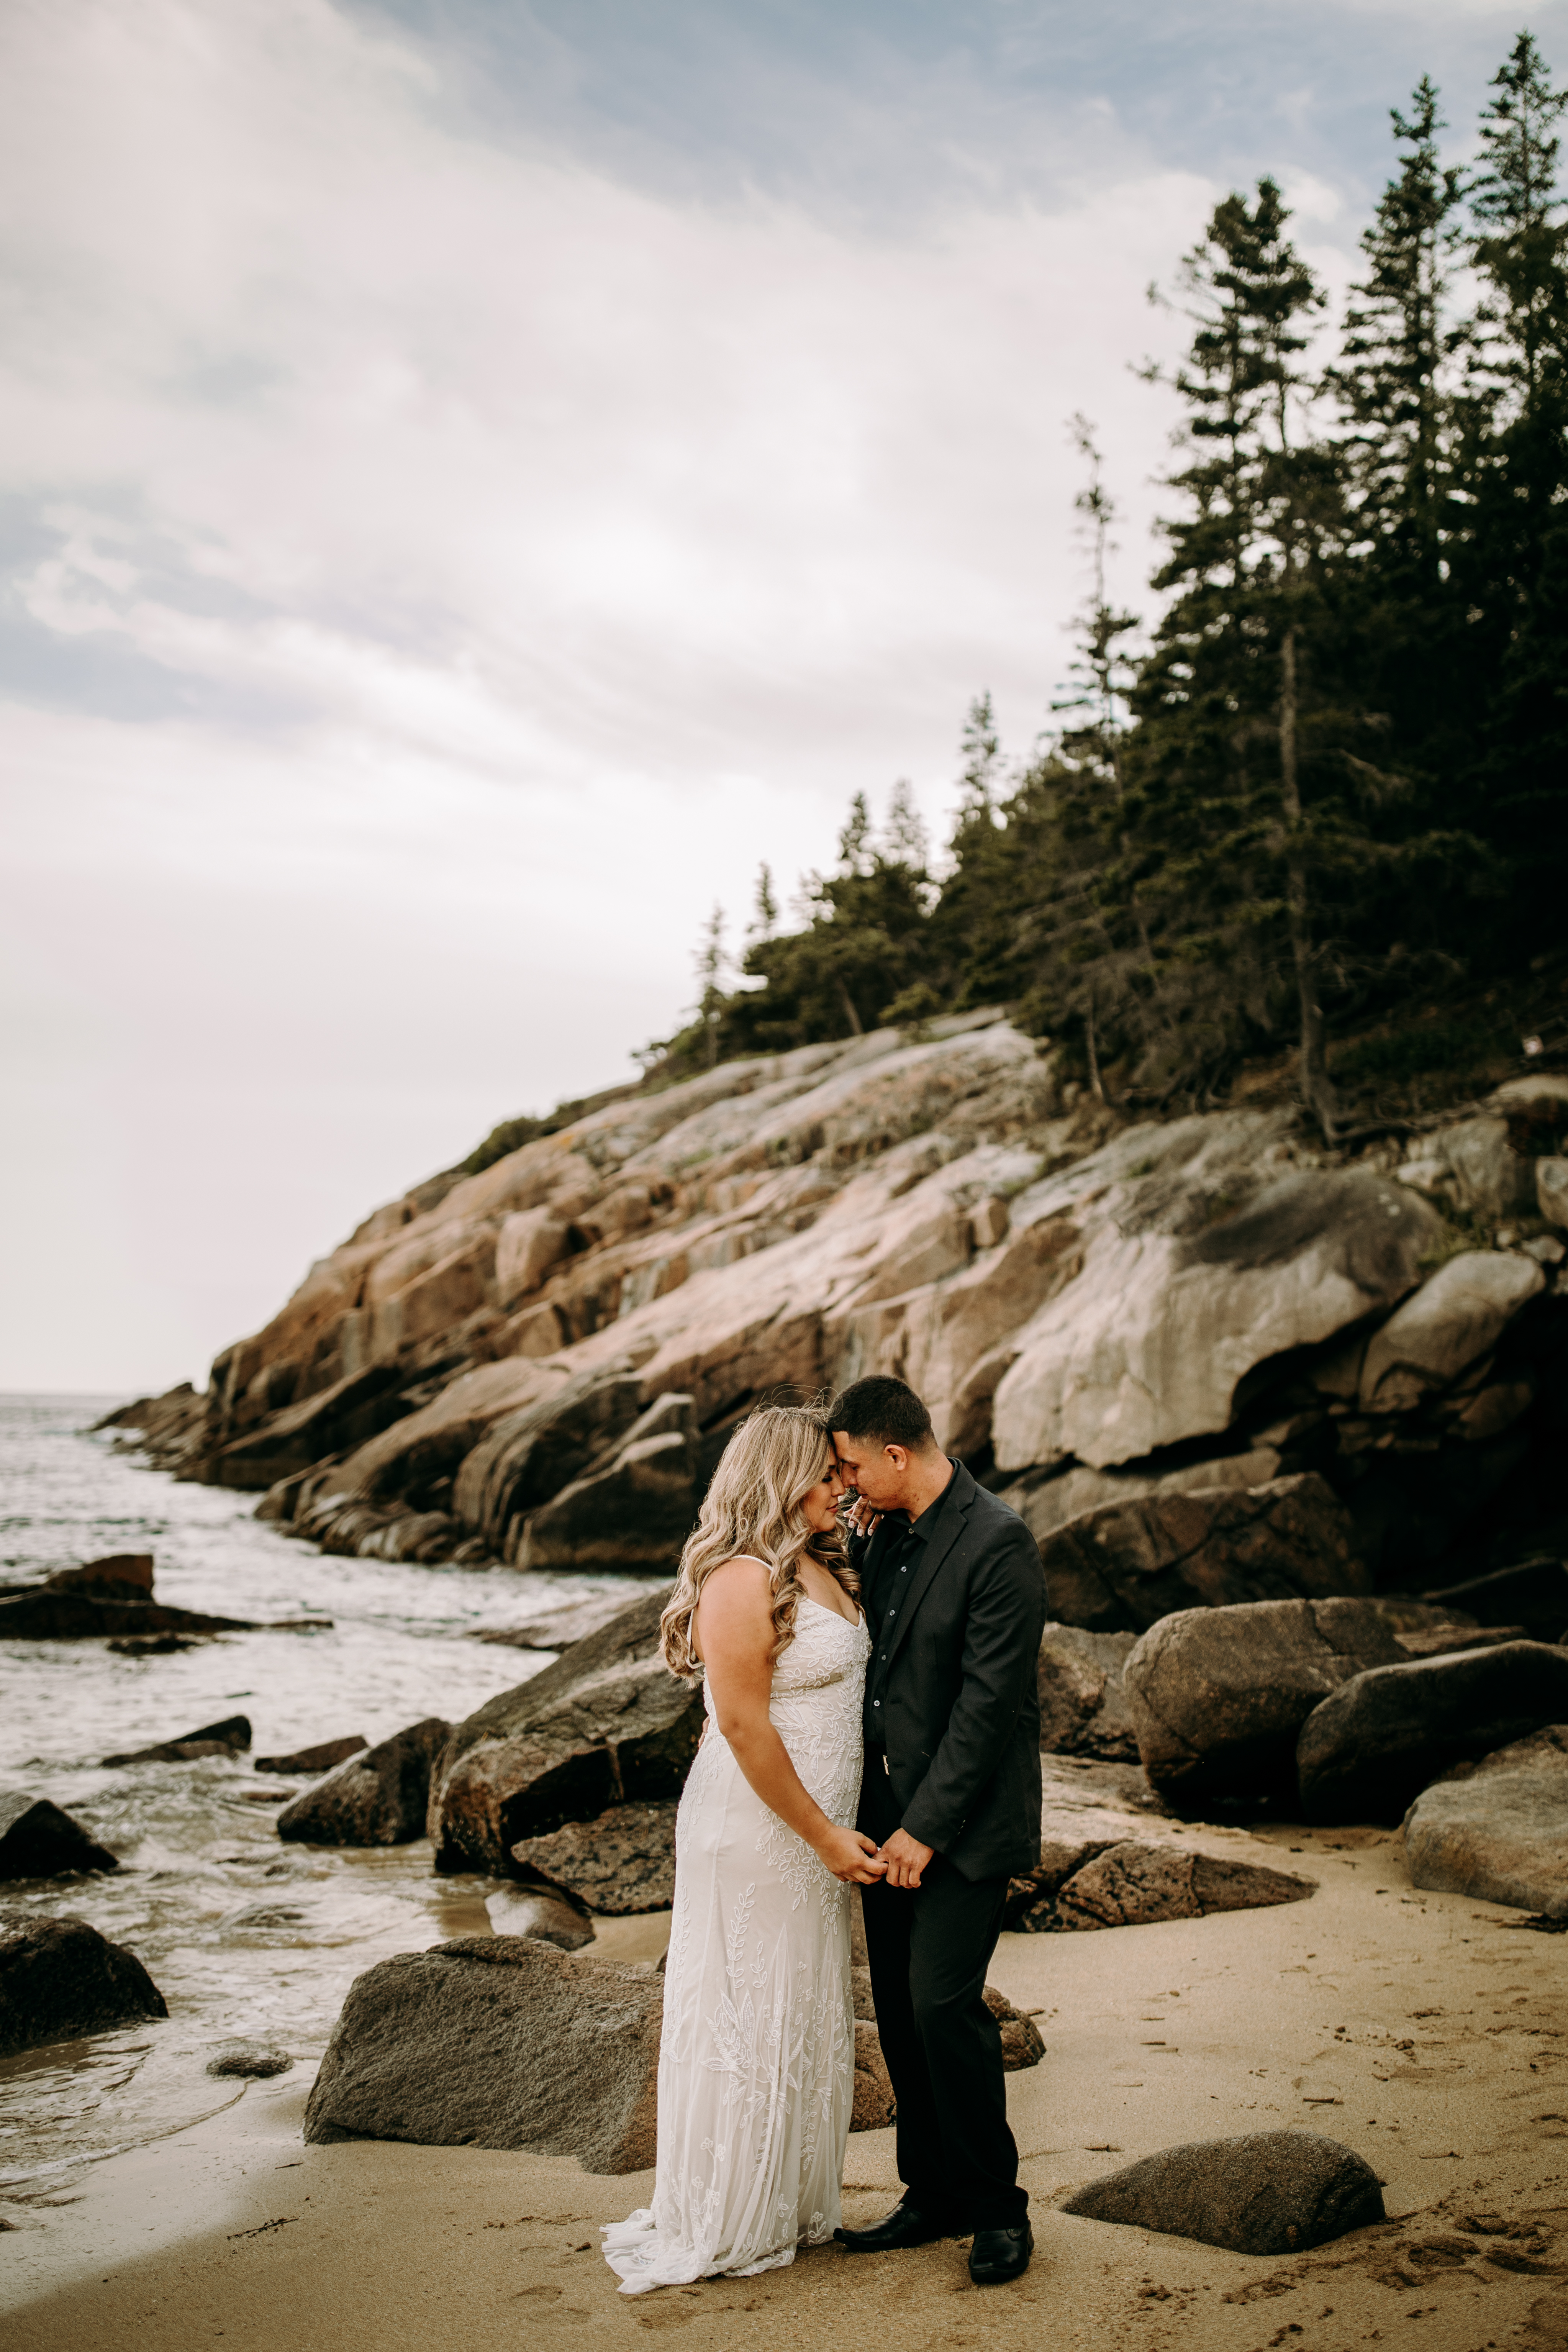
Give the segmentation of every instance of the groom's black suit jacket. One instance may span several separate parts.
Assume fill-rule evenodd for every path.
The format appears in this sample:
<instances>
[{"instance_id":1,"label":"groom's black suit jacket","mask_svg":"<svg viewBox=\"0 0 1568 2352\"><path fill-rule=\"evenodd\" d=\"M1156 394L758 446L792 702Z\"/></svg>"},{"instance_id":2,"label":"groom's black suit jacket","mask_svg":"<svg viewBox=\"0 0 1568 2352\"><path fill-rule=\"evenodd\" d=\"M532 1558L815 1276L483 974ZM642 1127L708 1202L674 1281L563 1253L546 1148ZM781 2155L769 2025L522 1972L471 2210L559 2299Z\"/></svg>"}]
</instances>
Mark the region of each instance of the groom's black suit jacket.
<instances>
[{"instance_id":1,"label":"groom's black suit jacket","mask_svg":"<svg viewBox=\"0 0 1568 2352\"><path fill-rule=\"evenodd\" d=\"M958 1465L901 1593L889 1593L888 1580L906 1532L903 1521L884 1519L869 1539L852 1539L851 1549L867 1604L888 1778L907 1832L944 1856L970 1881L1009 1874L1038 1865L1042 1794L1037 1664L1047 1603L1039 1549L1025 1522ZM882 1771L881 1756L868 1755L867 1776ZM896 1601L896 1616L889 1626L885 1611Z\"/></svg>"}]
</instances>

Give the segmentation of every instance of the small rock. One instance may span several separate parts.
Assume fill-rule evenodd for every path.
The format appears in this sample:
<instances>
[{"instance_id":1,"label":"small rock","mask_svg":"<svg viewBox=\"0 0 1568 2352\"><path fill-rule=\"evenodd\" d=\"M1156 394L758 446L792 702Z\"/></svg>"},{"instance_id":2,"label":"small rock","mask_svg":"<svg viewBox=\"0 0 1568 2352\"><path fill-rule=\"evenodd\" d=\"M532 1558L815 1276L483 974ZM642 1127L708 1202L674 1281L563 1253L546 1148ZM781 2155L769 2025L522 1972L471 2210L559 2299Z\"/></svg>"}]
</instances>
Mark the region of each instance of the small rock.
<instances>
[{"instance_id":1,"label":"small rock","mask_svg":"<svg viewBox=\"0 0 1568 2352\"><path fill-rule=\"evenodd\" d=\"M1004 2072L1021 2071L1038 2063L1045 2054L1045 2045L1032 2017L1017 2010L999 1989L988 1983L984 1989L983 1999L1000 2024ZM857 2040L856 2065L858 2071L870 2046L862 2037L876 2031L876 2013L868 1968L855 1965L851 1970L851 1987ZM885 2073L879 2041L876 2053L876 2064ZM874 2125L853 2123L851 2129L880 2127L880 2122ZM857 2083L858 2104L860 2085Z\"/></svg>"},{"instance_id":2,"label":"small rock","mask_svg":"<svg viewBox=\"0 0 1568 2352\"><path fill-rule=\"evenodd\" d=\"M155 1636L132 1636L109 1640L107 1646L111 1653L133 1658L174 1654L195 1648L207 1637L194 1637L168 1633Z\"/></svg>"},{"instance_id":3,"label":"small rock","mask_svg":"<svg viewBox=\"0 0 1568 2352\"><path fill-rule=\"evenodd\" d=\"M1568 1725L1555 1725L1485 1757L1468 1778L1437 1780L1418 1797L1405 1820L1404 1840L1406 1863L1413 1885L1516 1907L1555 1919L1568 1918Z\"/></svg>"},{"instance_id":4,"label":"small rock","mask_svg":"<svg viewBox=\"0 0 1568 2352\"><path fill-rule=\"evenodd\" d=\"M1381 2187L1370 2166L1351 2149L1321 2135L1278 2131L1177 2146L1142 2159L1080 2189L1062 2202L1066 2213L1184 2237L1249 2254L1277 2256L1304 2251L1385 2219Z\"/></svg>"},{"instance_id":5,"label":"small rock","mask_svg":"<svg viewBox=\"0 0 1568 2352\"><path fill-rule=\"evenodd\" d=\"M313 2143L370 2138L575 2156L586 2171L615 2175L652 2167L656 2151L656 2084L664 1984L657 1971L568 1956L530 1937L463 1939L384 1960L355 1979L332 2032L307 2105L304 2137Z\"/></svg>"},{"instance_id":6,"label":"small rock","mask_svg":"<svg viewBox=\"0 0 1568 2352\"><path fill-rule=\"evenodd\" d=\"M226 2077L268 2078L288 2072L295 2063L290 2053L275 2045L244 2039L233 2039L221 2044L207 2063L205 2072L209 2076Z\"/></svg>"},{"instance_id":7,"label":"small rock","mask_svg":"<svg viewBox=\"0 0 1568 2352\"><path fill-rule=\"evenodd\" d=\"M134 2021L166 2017L168 2005L139 1960L131 1951L108 1940L86 1921L71 1916L47 1916L16 1908L0 1910L0 2057L22 2050L75 2039Z\"/></svg>"},{"instance_id":8,"label":"small rock","mask_svg":"<svg viewBox=\"0 0 1568 2352\"><path fill-rule=\"evenodd\" d=\"M351 1735L323 1742L286 1754L255 1759L255 1769L269 1774L322 1773L365 1749L369 1744L363 1735Z\"/></svg>"},{"instance_id":9,"label":"small rock","mask_svg":"<svg viewBox=\"0 0 1568 2352\"><path fill-rule=\"evenodd\" d=\"M16 1790L0 1790L0 1881L56 1877L78 1873L115 1871L121 1866L115 1855L98 1843L78 1822L50 1801Z\"/></svg>"},{"instance_id":10,"label":"small rock","mask_svg":"<svg viewBox=\"0 0 1568 2352\"><path fill-rule=\"evenodd\" d=\"M182 1761L220 1755L235 1755L249 1748L253 1733L248 1718L239 1716L179 1735L172 1740L136 1750L106 1756L100 1760L104 1768L152 1761Z\"/></svg>"},{"instance_id":11,"label":"small rock","mask_svg":"<svg viewBox=\"0 0 1568 2352\"><path fill-rule=\"evenodd\" d=\"M1358 1821L1397 1822L1418 1793L1448 1765L1479 1758L1568 1717L1568 1652L1540 1643L1517 1642L1485 1650L1375 1668L1351 1680L1316 1708L1302 1726L1296 1752L1300 1795L1306 1817L1319 1822Z\"/></svg>"},{"instance_id":12,"label":"small rock","mask_svg":"<svg viewBox=\"0 0 1568 2352\"><path fill-rule=\"evenodd\" d=\"M88 1590L111 1595L118 1592L135 1599L151 1599L153 1589L154 1559L153 1555L110 1555L74 1569L56 1571L47 1580L49 1591Z\"/></svg>"},{"instance_id":13,"label":"small rock","mask_svg":"<svg viewBox=\"0 0 1568 2352\"><path fill-rule=\"evenodd\" d=\"M1552 1157L1537 1160L1535 1168L1537 1202L1541 1215L1550 1223L1561 1228L1568 1228L1568 1158Z\"/></svg>"},{"instance_id":14,"label":"small rock","mask_svg":"<svg viewBox=\"0 0 1568 2352\"><path fill-rule=\"evenodd\" d=\"M595 1940L593 1923L570 1903L549 1888L509 1887L486 1897L486 1906L495 1935L535 1937L566 1952L579 1950Z\"/></svg>"},{"instance_id":15,"label":"small rock","mask_svg":"<svg viewBox=\"0 0 1568 2352\"><path fill-rule=\"evenodd\" d=\"M1144 1633L1127 1659L1123 1680L1146 1773L1156 1788L1189 1807L1207 1800L1291 1790L1298 1732L1310 1713L1332 1690L1366 1668L1406 1658L1391 1626L1373 1601L1348 1599L1264 1602L1175 1612Z\"/></svg>"},{"instance_id":16,"label":"small rock","mask_svg":"<svg viewBox=\"0 0 1568 2352\"><path fill-rule=\"evenodd\" d=\"M855 2025L853 2101L849 2128L851 2132L885 2128L894 2122L897 2105L875 2023L857 2021Z\"/></svg>"},{"instance_id":17,"label":"small rock","mask_svg":"<svg viewBox=\"0 0 1568 2352\"><path fill-rule=\"evenodd\" d=\"M1103 1849L1064 1879L1051 1896L1037 1902L1016 1922L1025 1932L1083 1931L1206 1916L1215 1912L1263 1907L1307 1899L1314 1893L1316 1882L1261 1866L1194 1853L1177 1847L1126 1841Z\"/></svg>"},{"instance_id":18,"label":"small rock","mask_svg":"<svg viewBox=\"0 0 1568 2352\"><path fill-rule=\"evenodd\" d=\"M677 1801L614 1807L592 1822L569 1823L547 1834L515 1843L511 1856L524 1878L563 1887L595 1914L620 1916L668 1909L673 1902L675 1866L674 1841Z\"/></svg>"},{"instance_id":19,"label":"small rock","mask_svg":"<svg viewBox=\"0 0 1568 2352\"><path fill-rule=\"evenodd\" d=\"M406 1843L424 1834L432 1771L450 1735L451 1726L440 1718L426 1718L372 1748L356 1752L286 1805L277 1819L278 1834L285 1840L338 1846L384 1846Z\"/></svg>"},{"instance_id":20,"label":"small rock","mask_svg":"<svg viewBox=\"0 0 1568 2352\"><path fill-rule=\"evenodd\" d=\"M1046 2053L1046 2046L1033 2018L1016 2009L996 1987L987 1984L982 1996L1000 2027L1004 2072L1024 2071L1037 2064Z\"/></svg>"}]
</instances>

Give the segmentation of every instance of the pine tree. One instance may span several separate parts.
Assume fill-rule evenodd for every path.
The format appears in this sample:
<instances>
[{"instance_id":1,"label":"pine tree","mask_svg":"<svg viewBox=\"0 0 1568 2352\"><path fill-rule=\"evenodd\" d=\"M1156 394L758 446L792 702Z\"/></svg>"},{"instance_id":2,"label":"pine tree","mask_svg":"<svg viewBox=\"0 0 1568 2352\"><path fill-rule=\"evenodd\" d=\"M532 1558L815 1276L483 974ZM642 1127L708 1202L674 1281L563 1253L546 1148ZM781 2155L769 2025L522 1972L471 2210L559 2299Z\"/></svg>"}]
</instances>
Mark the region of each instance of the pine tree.
<instances>
[{"instance_id":1,"label":"pine tree","mask_svg":"<svg viewBox=\"0 0 1568 2352\"><path fill-rule=\"evenodd\" d=\"M770 940L777 931L779 910L770 866L764 861L759 867L753 902L753 913L748 934L749 940Z\"/></svg>"},{"instance_id":2,"label":"pine tree","mask_svg":"<svg viewBox=\"0 0 1568 2352\"><path fill-rule=\"evenodd\" d=\"M1481 128L1483 167L1474 187L1472 258L1486 289L1471 330L1470 534L1456 566L1466 601L1477 696L1476 823L1499 846L1510 868L1509 922L1550 923L1568 875L1568 235L1558 189L1561 123L1568 94L1554 89L1534 39L1526 32L1499 71Z\"/></svg>"},{"instance_id":3,"label":"pine tree","mask_svg":"<svg viewBox=\"0 0 1568 2352\"><path fill-rule=\"evenodd\" d=\"M725 1003L722 982L730 960L724 946L726 918L723 908L716 902L704 926L694 961L700 985L697 1016L704 1033L707 1067L713 1068L719 1058L721 1027Z\"/></svg>"},{"instance_id":4,"label":"pine tree","mask_svg":"<svg viewBox=\"0 0 1568 2352\"><path fill-rule=\"evenodd\" d=\"M1223 200L1184 268L1181 290L1194 329L1188 362L1175 382L1188 406L1193 462L1172 478L1190 509L1162 526L1172 550L1152 585L1175 591L1135 693L1142 793L1131 823L1146 844L1144 891L1161 904L1159 958L1184 1043L1166 1051L1215 1074L1235 1055L1247 1021L1266 1034L1272 1024L1273 931L1282 929L1296 1003L1301 1093L1327 1135L1338 1116L1328 1071L1321 992L1327 957L1312 898L1312 866L1330 844L1303 803L1302 760L1339 721L1312 657L1330 631L1325 586L1343 520L1336 460L1304 430L1312 382L1303 359L1323 294L1284 236L1288 215L1276 183L1262 179L1252 206L1238 194Z\"/></svg>"},{"instance_id":5,"label":"pine tree","mask_svg":"<svg viewBox=\"0 0 1568 2352\"><path fill-rule=\"evenodd\" d=\"M1449 310L1463 174L1440 163L1436 134L1443 129L1435 86L1424 76L1413 94L1408 118L1391 109L1394 136L1406 148L1361 241L1368 273L1354 288L1345 319L1341 360L1326 375L1350 428L1345 442L1355 522L1374 560L1404 575L1405 593L1428 604L1440 600L1454 436L1453 402L1445 378L1460 337Z\"/></svg>"}]
</instances>

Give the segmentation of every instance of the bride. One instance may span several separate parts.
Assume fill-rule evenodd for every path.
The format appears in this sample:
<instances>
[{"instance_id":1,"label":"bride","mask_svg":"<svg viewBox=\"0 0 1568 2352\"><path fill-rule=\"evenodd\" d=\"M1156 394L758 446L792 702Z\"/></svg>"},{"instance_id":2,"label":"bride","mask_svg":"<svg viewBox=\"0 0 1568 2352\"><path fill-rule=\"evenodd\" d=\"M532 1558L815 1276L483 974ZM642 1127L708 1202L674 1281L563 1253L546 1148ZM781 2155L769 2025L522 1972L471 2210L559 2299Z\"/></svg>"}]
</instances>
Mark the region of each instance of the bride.
<instances>
[{"instance_id":1,"label":"bride","mask_svg":"<svg viewBox=\"0 0 1568 2352\"><path fill-rule=\"evenodd\" d=\"M710 1486L662 1621L663 1656L677 1675L705 1678L706 1728L678 1811L676 1878L658 2071L657 2174L652 2205L604 2230L605 2257L629 2294L714 2274L745 2275L792 2263L797 2244L829 2242L840 2216L840 2175L852 2105L854 2039L849 1973L848 1883L878 1881L886 1868L872 1840L854 1829L862 1764L862 1688L869 1644L836 1512L843 1491L831 1440L820 1419L803 1410L771 1406L753 1412L730 1442Z\"/></svg>"}]
</instances>

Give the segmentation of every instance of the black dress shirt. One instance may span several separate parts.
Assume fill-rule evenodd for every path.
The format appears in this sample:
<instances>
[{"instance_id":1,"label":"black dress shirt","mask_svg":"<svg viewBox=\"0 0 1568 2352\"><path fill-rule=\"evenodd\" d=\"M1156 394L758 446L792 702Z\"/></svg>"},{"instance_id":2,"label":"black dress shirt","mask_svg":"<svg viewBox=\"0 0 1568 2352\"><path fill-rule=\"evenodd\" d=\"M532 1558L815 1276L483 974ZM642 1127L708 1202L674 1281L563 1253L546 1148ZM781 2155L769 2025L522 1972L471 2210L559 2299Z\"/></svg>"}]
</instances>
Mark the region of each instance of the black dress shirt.
<instances>
[{"instance_id":1,"label":"black dress shirt","mask_svg":"<svg viewBox=\"0 0 1568 2352\"><path fill-rule=\"evenodd\" d=\"M949 1477L941 1493L913 1523L901 1512L889 1513L886 1518L887 1532L873 1570L870 1589L861 1592L874 1644L866 1676L863 1721L867 1743L881 1746L884 1737L881 1718L891 1640L897 1629L898 1613L952 1483L955 1466L950 1463Z\"/></svg>"}]
</instances>

